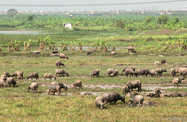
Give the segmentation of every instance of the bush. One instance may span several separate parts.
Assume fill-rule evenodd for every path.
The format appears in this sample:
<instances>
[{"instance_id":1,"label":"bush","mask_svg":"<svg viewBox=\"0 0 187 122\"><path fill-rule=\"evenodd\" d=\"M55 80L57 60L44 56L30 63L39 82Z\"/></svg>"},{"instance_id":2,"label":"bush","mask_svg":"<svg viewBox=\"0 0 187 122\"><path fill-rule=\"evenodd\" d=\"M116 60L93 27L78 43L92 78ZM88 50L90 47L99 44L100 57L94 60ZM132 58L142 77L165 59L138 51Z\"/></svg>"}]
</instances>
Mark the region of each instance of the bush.
<instances>
[{"instance_id":1,"label":"bush","mask_svg":"<svg viewBox=\"0 0 187 122\"><path fill-rule=\"evenodd\" d=\"M146 17L146 23L150 23L151 21L152 20L148 17Z\"/></svg>"},{"instance_id":2,"label":"bush","mask_svg":"<svg viewBox=\"0 0 187 122\"><path fill-rule=\"evenodd\" d=\"M29 15L28 17L28 21L32 21L34 19L34 15Z\"/></svg>"},{"instance_id":3,"label":"bush","mask_svg":"<svg viewBox=\"0 0 187 122\"><path fill-rule=\"evenodd\" d=\"M162 15L158 17L159 24L167 24L167 23L169 20L168 16L164 15Z\"/></svg>"},{"instance_id":4,"label":"bush","mask_svg":"<svg viewBox=\"0 0 187 122\"><path fill-rule=\"evenodd\" d=\"M125 27L125 20L120 19L120 20L117 21L117 27L121 28L122 29L126 28Z\"/></svg>"},{"instance_id":5,"label":"bush","mask_svg":"<svg viewBox=\"0 0 187 122\"><path fill-rule=\"evenodd\" d=\"M179 23L179 18L177 17L175 17L175 23Z\"/></svg>"}]
</instances>

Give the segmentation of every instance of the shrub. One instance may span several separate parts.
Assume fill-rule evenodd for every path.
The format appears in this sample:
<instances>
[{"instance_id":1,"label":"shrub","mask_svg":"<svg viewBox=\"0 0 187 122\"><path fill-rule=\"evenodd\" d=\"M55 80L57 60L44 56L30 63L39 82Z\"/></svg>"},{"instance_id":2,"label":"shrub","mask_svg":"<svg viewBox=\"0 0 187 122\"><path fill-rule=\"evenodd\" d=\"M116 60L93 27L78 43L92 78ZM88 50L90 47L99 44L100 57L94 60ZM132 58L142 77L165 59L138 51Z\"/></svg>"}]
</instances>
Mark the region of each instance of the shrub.
<instances>
[{"instance_id":1,"label":"shrub","mask_svg":"<svg viewBox=\"0 0 187 122\"><path fill-rule=\"evenodd\" d=\"M164 15L162 15L158 17L159 24L167 24L167 23L169 20L168 16Z\"/></svg>"},{"instance_id":2,"label":"shrub","mask_svg":"<svg viewBox=\"0 0 187 122\"><path fill-rule=\"evenodd\" d=\"M122 29L126 28L125 27L125 20L120 19L120 20L117 21L117 27L121 28Z\"/></svg>"}]
</instances>

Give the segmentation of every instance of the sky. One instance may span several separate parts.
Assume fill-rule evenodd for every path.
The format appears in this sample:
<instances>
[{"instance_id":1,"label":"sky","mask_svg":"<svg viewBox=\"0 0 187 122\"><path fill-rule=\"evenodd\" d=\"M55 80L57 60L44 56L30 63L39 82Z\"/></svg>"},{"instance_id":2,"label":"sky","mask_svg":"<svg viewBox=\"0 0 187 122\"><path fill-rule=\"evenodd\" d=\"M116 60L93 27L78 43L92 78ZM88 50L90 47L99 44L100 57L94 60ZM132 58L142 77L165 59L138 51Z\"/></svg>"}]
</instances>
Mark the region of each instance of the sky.
<instances>
[{"instance_id":1,"label":"sky","mask_svg":"<svg viewBox=\"0 0 187 122\"><path fill-rule=\"evenodd\" d=\"M10 8L14 8L19 11L17 12L30 11L36 11L34 12L43 11L81 11L85 10L88 11L99 10L103 11L110 10L151 10L155 9L160 10L169 10L167 9L176 10L185 10L187 6L187 0L186 1L180 2L165 3L145 4L127 5L116 5L98 6L75 6L57 7L36 7L20 6L0 6L0 11L4 11L5 12L9 10ZM146 2L165 1L172 1L170 0L128 0L0 0L0 4L32 4L42 5L44 4L51 5L55 5L62 4L60 5L75 4L104 4L123 3L127 3L142 2Z\"/></svg>"}]
</instances>

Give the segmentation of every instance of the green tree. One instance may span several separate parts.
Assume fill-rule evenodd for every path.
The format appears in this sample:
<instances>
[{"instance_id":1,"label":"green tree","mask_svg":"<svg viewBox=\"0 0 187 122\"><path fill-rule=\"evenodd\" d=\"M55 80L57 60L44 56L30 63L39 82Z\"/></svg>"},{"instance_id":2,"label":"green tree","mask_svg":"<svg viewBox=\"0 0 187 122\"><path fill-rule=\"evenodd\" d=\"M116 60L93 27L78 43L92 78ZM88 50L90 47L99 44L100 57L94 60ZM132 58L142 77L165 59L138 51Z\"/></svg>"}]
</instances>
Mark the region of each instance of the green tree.
<instances>
[{"instance_id":1,"label":"green tree","mask_svg":"<svg viewBox=\"0 0 187 122\"><path fill-rule=\"evenodd\" d=\"M126 21L121 19L117 21L117 27L121 28L121 29L125 28L125 23Z\"/></svg>"},{"instance_id":2,"label":"green tree","mask_svg":"<svg viewBox=\"0 0 187 122\"><path fill-rule=\"evenodd\" d=\"M7 13L9 16L14 17L14 15L18 14L17 10L12 8L8 10Z\"/></svg>"},{"instance_id":3,"label":"green tree","mask_svg":"<svg viewBox=\"0 0 187 122\"><path fill-rule=\"evenodd\" d=\"M151 19L148 17L146 17L146 23L150 23Z\"/></svg>"},{"instance_id":4,"label":"green tree","mask_svg":"<svg viewBox=\"0 0 187 122\"><path fill-rule=\"evenodd\" d=\"M169 20L168 16L166 15L162 15L158 17L159 24L167 24L167 23Z\"/></svg>"},{"instance_id":5,"label":"green tree","mask_svg":"<svg viewBox=\"0 0 187 122\"><path fill-rule=\"evenodd\" d=\"M179 18L177 17L175 17L175 23L179 23Z\"/></svg>"},{"instance_id":6,"label":"green tree","mask_svg":"<svg viewBox=\"0 0 187 122\"><path fill-rule=\"evenodd\" d=\"M28 17L28 21L32 21L34 19L34 15L29 15Z\"/></svg>"}]
</instances>

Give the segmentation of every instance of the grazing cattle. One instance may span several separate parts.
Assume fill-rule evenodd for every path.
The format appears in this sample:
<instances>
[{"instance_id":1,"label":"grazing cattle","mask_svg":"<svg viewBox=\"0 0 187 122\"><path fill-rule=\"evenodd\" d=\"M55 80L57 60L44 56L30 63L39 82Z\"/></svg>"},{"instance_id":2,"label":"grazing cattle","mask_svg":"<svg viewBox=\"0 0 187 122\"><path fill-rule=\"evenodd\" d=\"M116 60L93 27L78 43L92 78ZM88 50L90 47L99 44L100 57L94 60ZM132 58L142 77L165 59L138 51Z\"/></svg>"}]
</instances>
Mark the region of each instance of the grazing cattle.
<instances>
[{"instance_id":1,"label":"grazing cattle","mask_svg":"<svg viewBox=\"0 0 187 122\"><path fill-rule=\"evenodd\" d=\"M147 69L137 69L136 73L139 75L137 76L144 75L147 77L148 74L150 74L150 71Z\"/></svg>"},{"instance_id":2,"label":"grazing cattle","mask_svg":"<svg viewBox=\"0 0 187 122\"><path fill-rule=\"evenodd\" d=\"M133 48L135 47L130 47L129 45L128 50L128 54L129 52L130 51L135 52L137 51Z\"/></svg>"},{"instance_id":3,"label":"grazing cattle","mask_svg":"<svg viewBox=\"0 0 187 122\"><path fill-rule=\"evenodd\" d=\"M122 87L122 93L124 94L130 92L130 91L127 85L126 85Z\"/></svg>"},{"instance_id":4,"label":"grazing cattle","mask_svg":"<svg viewBox=\"0 0 187 122\"><path fill-rule=\"evenodd\" d=\"M129 106L132 104L139 104L139 106L142 106L144 101L144 99L142 95L137 95L136 93L132 93L131 95L131 99L129 99Z\"/></svg>"},{"instance_id":5,"label":"grazing cattle","mask_svg":"<svg viewBox=\"0 0 187 122\"><path fill-rule=\"evenodd\" d=\"M155 97L156 94L153 92L149 92L144 96L147 97Z\"/></svg>"},{"instance_id":6,"label":"grazing cattle","mask_svg":"<svg viewBox=\"0 0 187 122\"><path fill-rule=\"evenodd\" d=\"M167 72L167 70L165 69L160 68L156 68L157 73L161 75L162 75L163 72Z\"/></svg>"},{"instance_id":7,"label":"grazing cattle","mask_svg":"<svg viewBox=\"0 0 187 122\"><path fill-rule=\"evenodd\" d=\"M54 50L54 51L51 53L56 54L59 52Z\"/></svg>"},{"instance_id":8,"label":"grazing cattle","mask_svg":"<svg viewBox=\"0 0 187 122\"><path fill-rule=\"evenodd\" d=\"M155 65L160 66L161 65L159 61L155 61L154 64Z\"/></svg>"},{"instance_id":9,"label":"grazing cattle","mask_svg":"<svg viewBox=\"0 0 187 122\"><path fill-rule=\"evenodd\" d=\"M161 89L160 88L156 88L155 91L155 97L160 97L161 91Z\"/></svg>"},{"instance_id":10,"label":"grazing cattle","mask_svg":"<svg viewBox=\"0 0 187 122\"><path fill-rule=\"evenodd\" d=\"M124 103L125 103L125 97L118 94L119 93L113 92L115 93L106 93L102 95L102 102L103 100L104 104L107 104L107 102L114 102L116 104L117 101L120 100Z\"/></svg>"},{"instance_id":11,"label":"grazing cattle","mask_svg":"<svg viewBox=\"0 0 187 122\"><path fill-rule=\"evenodd\" d=\"M34 83L30 83L32 84L27 87L28 90L31 89L33 93L35 90L37 94L38 84L36 82L32 82Z\"/></svg>"},{"instance_id":12,"label":"grazing cattle","mask_svg":"<svg viewBox=\"0 0 187 122\"><path fill-rule=\"evenodd\" d=\"M1 79L0 80L0 86L7 87L7 85L5 81Z\"/></svg>"},{"instance_id":13,"label":"grazing cattle","mask_svg":"<svg viewBox=\"0 0 187 122\"><path fill-rule=\"evenodd\" d=\"M95 71L94 69L90 75L91 77L94 76L99 77L99 71L100 73L99 69L95 69Z\"/></svg>"},{"instance_id":14,"label":"grazing cattle","mask_svg":"<svg viewBox=\"0 0 187 122\"><path fill-rule=\"evenodd\" d=\"M67 58L69 57L64 54L60 53L59 56L60 58L64 58L69 59Z\"/></svg>"},{"instance_id":15,"label":"grazing cattle","mask_svg":"<svg viewBox=\"0 0 187 122\"><path fill-rule=\"evenodd\" d=\"M30 77L33 81L33 78L36 78L36 81L38 79L39 81L39 74L36 72L32 73L29 73L31 74L27 77L27 81Z\"/></svg>"},{"instance_id":16,"label":"grazing cattle","mask_svg":"<svg viewBox=\"0 0 187 122\"><path fill-rule=\"evenodd\" d=\"M138 88L138 92L142 91L141 90L141 82L138 80L134 80L136 81L129 81L124 85L128 86L129 90L132 90Z\"/></svg>"},{"instance_id":17,"label":"grazing cattle","mask_svg":"<svg viewBox=\"0 0 187 122\"><path fill-rule=\"evenodd\" d=\"M0 79L4 80L5 82L6 80L7 79L5 75L1 75L1 78Z\"/></svg>"},{"instance_id":18,"label":"grazing cattle","mask_svg":"<svg viewBox=\"0 0 187 122\"><path fill-rule=\"evenodd\" d=\"M46 78L50 78L48 79L54 78L56 81L56 79L55 75L54 77L52 73L45 73L44 76L44 80L46 80Z\"/></svg>"},{"instance_id":19,"label":"grazing cattle","mask_svg":"<svg viewBox=\"0 0 187 122\"><path fill-rule=\"evenodd\" d=\"M11 76L11 77L16 76L14 77L18 77L18 79L23 79L23 71L15 71Z\"/></svg>"},{"instance_id":20,"label":"grazing cattle","mask_svg":"<svg viewBox=\"0 0 187 122\"><path fill-rule=\"evenodd\" d=\"M130 73L130 77L133 76L134 72L135 73L132 68L128 67L127 67L123 69L122 72L123 74L124 70L127 78Z\"/></svg>"},{"instance_id":21,"label":"grazing cattle","mask_svg":"<svg viewBox=\"0 0 187 122\"><path fill-rule=\"evenodd\" d=\"M177 85L178 87L179 82L180 84L183 79L184 81L184 78L174 78L172 82L174 85L174 87L176 83Z\"/></svg>"},{"instance_id":22,"label":"grazing cattle","mask_svg":"<svg viewBox=\"0 0 187 122\"><path fill-rule=\"evenodd\" d=\"M113 51L111 51L111 55L115 55L116 53Z\"/></svg>"},{"instance_id":23,"label":"grazing cattle","mask_svg":"<svg viewBox=\"0 0 187 122\"><path fill-rule=\"evenodd\" d=\"M112 68L110 68L106 70L107 76L111 76L112 72L113 74L114 69Z\"/></svg>"},{"instance_id":24,"label":"grazing cattle","mask_svg":"<svg viewBox=\"0 0 187 122\"><path fill-rule=\"evenodd\" d=\"M55 95L55 91L56 93L57 91L59 96L61 91L61 86L54 84L52 84L49 89L48 91L48 95L49 95L51 91L53 94L54 95Z\"/></svg>"},{"instance_id":25,"label":"grazing cattle","mask_svg":"<svg viewBox=\"0 0 187 122\"><path fill-rule=\"evenodd\" d=\"M59 61L55 61L55 63L57 67L58 68L62 66L66 66L61 62Z\"/></svg>"},{"instance_id":26,"label":"grazing cattle","mask_svg":"<svg viewBox=\"0 0 187 122\"><path fill-rule=\"evenodd\" d=\"M57 76L57 74L62 74L64 78L64 74L66 74L68 76L70 75L67 73L62 69L56 69L55 72L55 76Z\"/></svg>"},{"instance_id":27,"label":"grazing cattle","mask_svg":"<svg viewBox=\"0 0 187 122\"><path fill-rule=\"evenodd\" d=\"M52 82L51 85L59 85L61 90L62 87L66 92L68 89L68 87L63 84L64 83L58 82Z\"/></svg>"},{"instance_id":28,"label":"grazing cattle","mask_svg":"<svg viewBox=\"0 0 187 122\"><path fill-rule=\"evenodd\" d=\"M10 72L4 72L5 77L10 77L12 76L8 73Z\"/></svg>"},{"instance_id":29,"label":"grazing cattle","mask_svg":"<svg viewBox=\"0 0 187 122\"><path fill-rule=\"evenodd\" d=\"M30 52L36 54L40 54L40 51L32 51L34 52Z\"/></svg>"},{"instance_id":30,"label":"grazing cattle","mask_svg":"<svg viewBox=\"0 0 187 122\"><path fill-rule=\"evenodd\" d=\"M8 83L9 87L11 87L12 83L14 88L16 84L17 84L13 77L9 77L6 82L7 83Z\"/></svg>"},{"instance_id":31,"label":"grazing cattle","mask_svg":"<svg viewBox=\"0 0 187 122\"><path fill-rule=\"evenodd\" d=\"M173 92L170 93L165 95L167 97L181 97L181 94Z\"/></svg>"},{"instance_id":32,"label":"grazing cattle","mask_svg":"<svg viewBox=\"0 0 187 122\"><path fill-rule=\"evenodd\" d=\"M75 88L75 90L78 86L80 90L80 87L82 90L82 82L79 80L78 80L74 82L72 86L72 90L73 89Z\"/></svg>"},{"instance_id":33,"label":"grazing cattle","mask_svg":"<svg viewBox=\"0 0 187 122\"><path fill-rule=\"evenodd\" d=\"M179 73L182 77L183 75L187 70L187 68L183 68L181 66L178 70Z\"/></svg>"},{"instance_id":34,"label":"grazing cattle","mask_svg":"<svg viewBox=\"0 0 187 122\"><path fill-rule=\"evenodd\" d=\"M170 73L173 77L177 74L175 73L179 73L179 71L174 69L175 68L171 68Z\"/></svg>"},{"instance_id":35,"label":"grazing cattle","mask_svg":"<svg viewBox=\"0 0 187 122\"><path fill-rule=\"evenodd\" d=\"M165 64L166 62L163 58L161 61L161 64Z\"/></svg>"},{"instance_id":36,"label":"grazing cattle","mask_svg":"<svg viewBox=\"0 0 187 122\"><path fill-rule=\"evenodd\" d=\"M111 75L112 77L117 76L118 76L118 72L119 72L116 68L116 71L115 69Z\"/></svg>"},{"instance_id":37,"label":"grazing cattle","mask_svg":"<svg viewBox=\"0 0 187 122\"><path fill-rule=\"evenodd\" d=\"M157 78L158 76L158 72L157 71L152 69L151 71L150 69L150 74L153 78L154 74Z\"/></svg>"},{"instance_id":38,"label":"grazing cattle","mask_svg":"<svg viewBox=\"0 0 187 122\"><path fill-rule=\"evenodd\" d=\"M95 103L96 107L103 109L104 105L105 105L102 100L102 98L103 97L99 96L95 99Z\"/></svg>"},{"instance_id":39,"label":"grazing cattle","mask_svg":"<svg viewBox=\"0 0 187 122\"><path fill-rule=\"evenodd\" d=\"M88 55L93 53L93 51L88 51L87 54Z\"/></svg>"}]
</instances>

